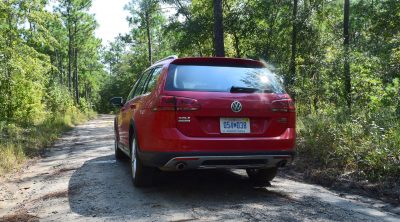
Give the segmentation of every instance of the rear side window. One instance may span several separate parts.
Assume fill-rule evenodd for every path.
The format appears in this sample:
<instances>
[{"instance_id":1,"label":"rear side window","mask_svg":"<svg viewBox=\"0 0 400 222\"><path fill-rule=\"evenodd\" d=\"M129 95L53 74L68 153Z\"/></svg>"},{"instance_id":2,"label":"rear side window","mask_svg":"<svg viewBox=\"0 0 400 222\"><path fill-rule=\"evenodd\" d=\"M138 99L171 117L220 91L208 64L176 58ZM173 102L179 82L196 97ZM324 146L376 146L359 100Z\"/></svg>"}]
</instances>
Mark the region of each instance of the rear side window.
<instances>
[{"instance_id":1,"label":"rear side window","mask_svg":"<svg viewBox=\"0 0 400 222\"><path fill-rule=\"evenodd\" d=\"M145 85L148 79L150 74L153 71L151 70L146 70L148 71L144 72L141 78L137 84L137 85L136 89L134 93L134 97L139 96L143 94L144 94L144 90L146 85Z\"/></svg>"},{"instance_id":2,"label":"rear side window","mask_svg":"<svg viewBox=\"0 0 400 222\"><path fill-rule=\"evenodd\" d=\"M233 87L239 87L256 89L260 92L279 93L284 93L284 90L280 81L276 75L267 68L232 67L220 66L209 66L187 65L171 65L168 73L166 85L166 90L175 91L196 91L219 92L230 92Z\"/></svg>"},{"instance_id":3,"label":"rear side window","mask_svg":"<svg viewBox=\"0 0 400 222\"><path fill-rule=\"evenodd\" d=\"M156 83L162 70L162 67L158 67L156 68L155 68L150 78L148 84L147 82L147 87L145 93L148 93L153 91L156 85Z\"/></svg>"}]
</instances>

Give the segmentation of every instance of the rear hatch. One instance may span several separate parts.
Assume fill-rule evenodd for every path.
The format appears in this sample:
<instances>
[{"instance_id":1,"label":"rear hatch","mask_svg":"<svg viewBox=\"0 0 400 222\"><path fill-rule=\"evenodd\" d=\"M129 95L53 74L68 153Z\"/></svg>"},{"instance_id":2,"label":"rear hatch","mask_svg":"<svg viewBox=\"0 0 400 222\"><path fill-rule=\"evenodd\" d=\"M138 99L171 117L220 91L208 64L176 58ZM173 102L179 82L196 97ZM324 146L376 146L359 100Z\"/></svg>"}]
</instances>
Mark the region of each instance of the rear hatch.
<instances>
[{"instance_id":1,"label":"rear hatch","mask_svg":"<svg viewBox=\"0 0 400 222\"><path fill-rule=\"evenodd\" d=\"M258 62L252 60L224 59L210 59L190 62L178 61L170 65L166 81L165 90L159 105L163 107L173 104L176 115L176 125L178 130L186 136L195 137L275 137L280 135L288 128L294 128L294 107L290 98L285 92L277 76Z\"/></svg>"}]
</instances>

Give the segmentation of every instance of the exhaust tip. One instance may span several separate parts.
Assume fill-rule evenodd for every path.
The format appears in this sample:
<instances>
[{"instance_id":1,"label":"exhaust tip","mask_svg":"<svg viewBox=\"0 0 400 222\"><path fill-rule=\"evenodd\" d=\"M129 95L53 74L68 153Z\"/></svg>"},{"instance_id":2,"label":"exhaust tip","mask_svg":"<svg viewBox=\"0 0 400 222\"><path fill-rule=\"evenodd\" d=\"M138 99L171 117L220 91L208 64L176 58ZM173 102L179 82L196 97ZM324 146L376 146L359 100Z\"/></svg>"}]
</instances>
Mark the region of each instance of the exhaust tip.
<instances>
[{"instance_id":1,"label":"exhaust tip","mask_svg":"<svg viewBox=\"0 0 400 222\"><path fill-rule=\"evenodd\" d=\"M277 167L285 167L287 163L287 160L283 160L277 163Z\"/></svg>"},{"instance_id":2,"label":"exhaust tip","mask_svg":"<svg viewBox=\"0 0 400 222\"><path fill-rule=\"evenodd\" d=\"M178 170L181 171L184 170L186 167L186 163L182 162L178 162L175 166L177 171Z\"/></svg>"}]
</instances>

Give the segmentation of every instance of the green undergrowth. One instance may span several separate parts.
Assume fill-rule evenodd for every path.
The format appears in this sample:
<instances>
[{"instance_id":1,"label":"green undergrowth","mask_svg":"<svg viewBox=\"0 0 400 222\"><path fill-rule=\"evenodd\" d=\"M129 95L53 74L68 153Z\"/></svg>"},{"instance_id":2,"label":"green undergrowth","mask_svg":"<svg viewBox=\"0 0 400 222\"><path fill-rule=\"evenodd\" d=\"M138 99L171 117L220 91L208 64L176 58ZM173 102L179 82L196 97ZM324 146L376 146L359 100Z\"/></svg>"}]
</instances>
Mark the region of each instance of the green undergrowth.
<instances>
[{"instance_id":1,"label":"green undergrowth","mask_svg":"<svg viewBox=\"0 0 400 222\"><path fill-rule=\"evenodd\" d=\"M316 114L299 115L297 126L298 137L297 150L299 157L302 161L296 163L297 167L305 172L317 174L332 180L345 177L352 180L367 181L374 183L381 183L390 182L394 184L400 183L400 121L395 117L381 115L388 112L388 110L381 110L380 114L374 115L370 113L367 115L360 113L351 115L336 111L332 112L326 111L321 111Z\"/></svg>"},{"instance_id":2,"label":"green undergrowth","mask_svg":"<svg viewBox=\"0 0 400 222\"><path fill-rule=\"evenodd\" d=\"M0 122L0 175L2 175L13 170L20 168L26 160L40 155L44 148L48 147L64 132L70 130L74 125L82 123L89 119L93 118L97 115L95 112L88 110L80 111L79 109L72 106L67 109L64 113L49 113L44 120L31 124L21 124Z\"/></svg>"}]
</instances>

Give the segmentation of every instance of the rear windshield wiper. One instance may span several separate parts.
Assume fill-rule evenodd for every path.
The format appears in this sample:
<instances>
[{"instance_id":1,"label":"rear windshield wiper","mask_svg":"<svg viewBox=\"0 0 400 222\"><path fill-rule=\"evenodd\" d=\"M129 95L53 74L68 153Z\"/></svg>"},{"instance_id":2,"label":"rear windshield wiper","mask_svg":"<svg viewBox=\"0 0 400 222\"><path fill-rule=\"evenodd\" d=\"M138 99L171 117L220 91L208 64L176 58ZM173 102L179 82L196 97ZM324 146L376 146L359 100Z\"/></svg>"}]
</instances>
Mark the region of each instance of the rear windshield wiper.
<instances>
[{"instance_id":1,"label":"rear windshield wiper","mask_svg":"<svg viewBox=\"0 0 400 222\"><path fill-rule=\"evenodd\" d=\"M260 91L261 90L257 88L243 87L232 86L230 89L230 92L233 93L252 93Z\"/></svg>"}]
</instances>

